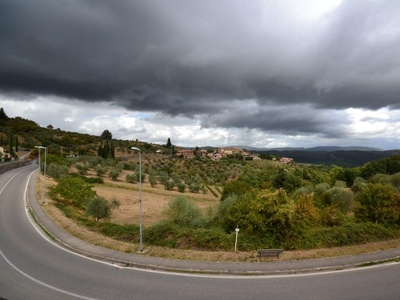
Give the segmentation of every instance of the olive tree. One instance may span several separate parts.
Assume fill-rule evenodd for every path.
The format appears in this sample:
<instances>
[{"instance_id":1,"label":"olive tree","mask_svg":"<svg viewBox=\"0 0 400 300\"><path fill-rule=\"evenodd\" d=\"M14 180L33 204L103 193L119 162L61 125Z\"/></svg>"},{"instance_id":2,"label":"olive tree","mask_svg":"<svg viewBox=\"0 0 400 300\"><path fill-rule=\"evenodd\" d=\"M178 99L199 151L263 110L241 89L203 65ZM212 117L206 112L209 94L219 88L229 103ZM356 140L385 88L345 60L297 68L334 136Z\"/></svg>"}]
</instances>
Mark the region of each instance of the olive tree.
<instances>
[{"instance_id":1,"label":"olive tree","mask_svg":"<svg viewBox=\"0 0 400 300\"><path fill-rule=\"evenodd\" d=\"M95 222L97 222L102 219L109 219L111 215L112 210L120 206L120 202L118 200L114 199L110 202L106 199L103 197L97 196L87 201L86 215L87 215L94 218Z\"/></svg>"}]
</instances>

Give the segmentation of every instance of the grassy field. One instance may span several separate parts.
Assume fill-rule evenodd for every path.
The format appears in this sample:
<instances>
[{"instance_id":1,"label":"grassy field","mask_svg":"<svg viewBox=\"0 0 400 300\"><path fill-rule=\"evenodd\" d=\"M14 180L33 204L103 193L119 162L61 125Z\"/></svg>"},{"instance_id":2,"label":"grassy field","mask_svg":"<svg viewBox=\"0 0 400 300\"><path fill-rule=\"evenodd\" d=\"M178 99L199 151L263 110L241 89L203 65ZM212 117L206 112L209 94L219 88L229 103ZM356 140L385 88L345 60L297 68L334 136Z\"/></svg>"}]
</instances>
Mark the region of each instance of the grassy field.
<instances>
[{"instance_id":1,"label":"grassy field","mask_svg":"<svg viewBox=\"0 0 400 300\"><path fill-rule=\"evenodd\" d=\"M121 206L112 213L111 222L123 224L130 223L139 224L139 185L126 183L122 180L112 181L104 176L105 184L95 187L96 193L109 199L115 198L121 202ZM92 244L129 253L136 253L139 248L139 244L128 243L111 239L95 232L91 231L68 218L57 208L53 204L52 199L46 197L46 203L43 207L46 212L56 224L73 235ZM188 260L254 262L259 261L255 252L211 252L171 249L146 245L146 239L144 235L143 239L146 255L158 257ZM300 251L284 251L280 260L293 260L351 255L400 247L400 240L393 240L360 245L323 249L316 249ZM164 207L174 196L183 194L176 191L166 191L162 185L153 188L147 183L143 183L142 189L143 209L143 223L145 227L161 220ZM215 205L220 200L210 193L202 194L183 193L189 198L196 203L199 207L204 208ZM42 198L42 181L37 182L37 191L38 199ZM55 184L51 178L46 178L47 187ZM124 174L119 178L125 178ZM268 260L276 260L275 257Z\"/></svg>"}]
</instances>

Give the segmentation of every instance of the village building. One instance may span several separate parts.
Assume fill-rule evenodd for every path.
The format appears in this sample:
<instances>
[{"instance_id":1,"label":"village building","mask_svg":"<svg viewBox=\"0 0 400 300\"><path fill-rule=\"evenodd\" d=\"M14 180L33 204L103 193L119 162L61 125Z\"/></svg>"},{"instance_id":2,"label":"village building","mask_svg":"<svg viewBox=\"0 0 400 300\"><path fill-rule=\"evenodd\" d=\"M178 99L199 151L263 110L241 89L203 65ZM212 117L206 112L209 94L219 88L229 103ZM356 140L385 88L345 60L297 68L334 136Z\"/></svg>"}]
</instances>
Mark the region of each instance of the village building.
<instances>
[{"instance_id":1,"label":"village building","mask_svg":"<svg viewBox=\"0 0 400 300\"><path fill-rule=\"evenodd\" d=\"M194 152L193 150L189 150L183 149L184 150L179 150L176 152L176 156L181 156L185 159L189 159L194 158Z\"/></svg>"},{"instance_id":2,"label":"village building","mask_svg":"<svg viewBox=\"0 0 400 300\"><path fill-rule=\"evenodd\" d=\"M282 157L280 160L280 162L285 163L283 164L292 163L293 162L293 158Z\"/></svg>"}]
</instances>

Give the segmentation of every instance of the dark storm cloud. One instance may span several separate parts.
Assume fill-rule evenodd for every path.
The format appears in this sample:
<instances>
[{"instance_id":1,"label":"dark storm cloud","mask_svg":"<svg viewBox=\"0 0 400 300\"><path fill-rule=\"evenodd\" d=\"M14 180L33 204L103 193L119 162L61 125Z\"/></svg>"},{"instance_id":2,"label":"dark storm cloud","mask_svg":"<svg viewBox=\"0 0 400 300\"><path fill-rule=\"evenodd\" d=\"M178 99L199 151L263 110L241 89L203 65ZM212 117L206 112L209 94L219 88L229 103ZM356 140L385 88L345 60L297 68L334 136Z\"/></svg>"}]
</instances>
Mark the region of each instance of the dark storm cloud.
<instances>
[{"instance_id":1,"label":"dark storm cloud","mask_svg":"<svg viewBox=\"0 0 400 300\"><path fill-rule=\"evenodd\" d=\"M291 1L156 1L88 0L74 1L36 0L0 1L0 91L7 93L50 95L93 102L109 101L132 110L157 111L174 116L179 115L191 116L205 115L203 123L207 121L218 126L254 128L286 132L321 132L327 136L341 135L341 129L332 129L333 120L315 117L320 109L344 109L349 107L375 109L383 107L399 108L400 80L400 1L344 1L333 11L322 17L318 23L300 19L295 11L291 11ZM259 112L225 119L219 117L224 113L229 117L235 114L231 110L233 101L256 101ZM313 113L293 115L287 113L287 109L273 110L273 116L267 108L276 105L282 107L305 103Z\"/></svg>"},{"instance_id":2,"label":"dark storm cloud","mask_svg":"<svg viewBox=\"0 0 400 300\"><path fill-rule=\"evenodd\" d=\"M296 106L289 107L274 107L262 109L256 109L249 107L241 107L239 106L225 114L210 117L202 119L202 126L206 128L211 126L222 127L235 127L239 128L243 127L251 129L260 129L261 131L286 135L295 135L312 134L319 131L324 138L342 138L347 136L346 127L349 123L346 121L337 122L337 120L344 116L337 113L326 113L312 111L308 107Z\"/></svg>"}]
</instances>

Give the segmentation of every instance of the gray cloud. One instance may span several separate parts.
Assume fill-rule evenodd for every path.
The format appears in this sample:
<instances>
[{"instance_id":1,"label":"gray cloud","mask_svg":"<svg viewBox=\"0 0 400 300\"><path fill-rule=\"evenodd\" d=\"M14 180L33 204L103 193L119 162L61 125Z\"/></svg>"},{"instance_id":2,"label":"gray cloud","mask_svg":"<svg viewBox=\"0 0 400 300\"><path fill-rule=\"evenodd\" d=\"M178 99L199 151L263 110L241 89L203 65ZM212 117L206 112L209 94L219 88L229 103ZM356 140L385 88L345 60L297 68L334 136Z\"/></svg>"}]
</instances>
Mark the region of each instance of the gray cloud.
<instances>
[{"instance_id":1,"label":"gray cloud","mask_svg":"<svg viewBox=\"0 0 400 300\"><path fill-rule=\"evenodd\" d=\"M4 94L20 94L22 100L28 95L43 95L94 102L107 101L130 110L153 111L173 116L184 116L199 119L203 127L212 126L247 128L256 128L266 132L291 133L315 133L327 137L341 137L346 135L347 120L327 115L326 111L353 108L379 109L383 107L400 108L398 97L400 93L400 32L400 1L344 1L334 10L321 17L317 22L300 16L300 11L292 10L290 1L163 1L105 1L96 0L88 1L20 0L16 1L0 1L0 91ZM237 101L245 108L251 106L253 111L238 110ZM308 108L299 111L299 105Z\"/></svg>"}]
</instances>

